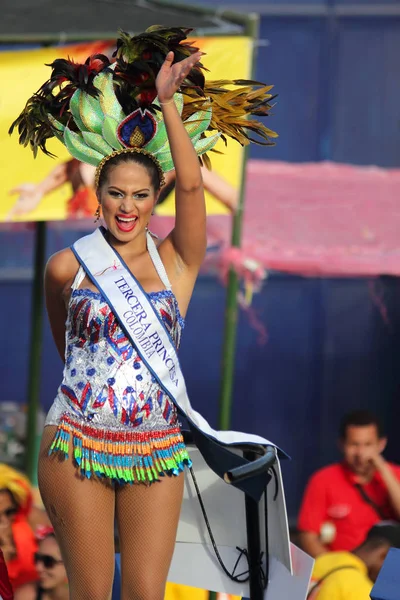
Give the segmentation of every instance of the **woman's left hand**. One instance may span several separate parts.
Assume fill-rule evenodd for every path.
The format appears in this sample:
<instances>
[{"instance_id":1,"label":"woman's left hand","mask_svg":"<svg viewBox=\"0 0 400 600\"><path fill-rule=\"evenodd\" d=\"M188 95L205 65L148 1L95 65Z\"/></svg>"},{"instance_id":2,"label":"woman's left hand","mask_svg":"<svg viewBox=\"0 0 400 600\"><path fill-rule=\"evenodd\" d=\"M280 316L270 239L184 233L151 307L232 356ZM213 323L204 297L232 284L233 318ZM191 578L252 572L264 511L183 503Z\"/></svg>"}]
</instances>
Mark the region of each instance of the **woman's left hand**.
<instances>
[{"instance_id":1,"label":"woman's left hand","mask_svg":"<svg viewBox=\"0 0 400 600\"><path fill-rule=\"evenodd\" d=\"M168 54L160 70L156 79L156 87L159 101L162 103L167 103L172 100L174 95L178 90L186 77L190 71L200 59L202 55L202 52L197 52L182 61L173 64L174 54L171 50Z\"/></svg>"},{"instance_id":2,"label":"woman's left hand","mask_svg":"<svg viewBox=\"0 0 400 600\"><path fill-rule=\"evenodd\" d=\"M16 549L12 532L12 528L10 524L10 526L0 528L0 546L4 556L5 561L8 562L13 559L16 555Z\"/></svg>"}]
</instances>

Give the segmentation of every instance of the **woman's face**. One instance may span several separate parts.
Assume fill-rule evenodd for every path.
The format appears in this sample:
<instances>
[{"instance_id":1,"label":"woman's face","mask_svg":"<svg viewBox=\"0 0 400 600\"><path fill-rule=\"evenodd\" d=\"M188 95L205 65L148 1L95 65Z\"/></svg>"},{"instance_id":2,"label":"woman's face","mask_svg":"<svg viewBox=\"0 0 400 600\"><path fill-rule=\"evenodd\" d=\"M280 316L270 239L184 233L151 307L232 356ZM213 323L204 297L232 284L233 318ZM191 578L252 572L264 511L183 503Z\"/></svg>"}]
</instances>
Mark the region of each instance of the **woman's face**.
<instances>
[{"instance_id":1,"label":"woman's face","mask_svg":"<svg viewBox=\"0 0 400 600\"><path fill-rule=\"evenodd\" d=\"M0 529L10 526L14 519L15 515L17 511L17 507L15 504L12 496L8 490L0 490Z\"/></svg>"},{"instance_id":2,"label":"woman's face","mask_svg":"<svg viewBox=\"0 0 400 600\"><path fill-rule=\"evenodd\" d=\"M0 490L0 547L4 555L6 561L8 561L15 557L16 551L12 528L14 519L17 509L12 496L8 490Z\"/></svg>"},{"instance_id":3,"label":"woman's face","mask_svg":"<svg viewBox=\"0 0 400 600\"><path fill-rule=\"evenodd\" d=\"M109 231L115 239L121 242L129 242L136 238L143 233L150 220L153 209L158 195L152 186L149 173L143 166L130 162L124 162L110 169L107 179L99 191L99 199L101 203L103 218Z\"/></svg>"},{"instance_id":4,"label":"woman's face","mask_svg":"<svg viewBox=\"0 0 400 600\"><path fill-rule=\"evenodd\" d=\"M61 556L60 550L56 540L53 536L51 536L46 538L39 543L38 551L36 555L36 567L38 574L40 587L45 590L52 590L58 587L64 586L68 584L66 572Z\"/></svg>"}]
</instances>

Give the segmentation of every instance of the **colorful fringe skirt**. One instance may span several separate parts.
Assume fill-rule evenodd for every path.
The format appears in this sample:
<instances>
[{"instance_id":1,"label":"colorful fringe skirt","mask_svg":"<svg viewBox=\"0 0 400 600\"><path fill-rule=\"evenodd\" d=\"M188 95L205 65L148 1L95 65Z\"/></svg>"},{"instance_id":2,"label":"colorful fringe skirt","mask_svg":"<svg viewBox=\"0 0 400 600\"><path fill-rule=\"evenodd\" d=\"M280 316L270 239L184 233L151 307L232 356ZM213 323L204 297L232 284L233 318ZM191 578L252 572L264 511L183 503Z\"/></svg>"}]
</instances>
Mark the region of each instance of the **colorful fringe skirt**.
<instances>
[{"instance_id":1,"label":"colorful fringe skirt","mask_svg":"<svg viewBox=\"0 0 400 600\"><path fill-rule=\"evenodd\" d=\"M137 431L131 428L107 429L91 425L68 414L63 414L57 425L57 431L49 453L60 452L68 459L72 440L73 458L83 477L89 478L96 476L120 484L131 483L142 483L149 484L159 480L163 475L177 476L184 470L185 466L192 466L179 426L157 431Z\"/></svg>"}]
</instances>

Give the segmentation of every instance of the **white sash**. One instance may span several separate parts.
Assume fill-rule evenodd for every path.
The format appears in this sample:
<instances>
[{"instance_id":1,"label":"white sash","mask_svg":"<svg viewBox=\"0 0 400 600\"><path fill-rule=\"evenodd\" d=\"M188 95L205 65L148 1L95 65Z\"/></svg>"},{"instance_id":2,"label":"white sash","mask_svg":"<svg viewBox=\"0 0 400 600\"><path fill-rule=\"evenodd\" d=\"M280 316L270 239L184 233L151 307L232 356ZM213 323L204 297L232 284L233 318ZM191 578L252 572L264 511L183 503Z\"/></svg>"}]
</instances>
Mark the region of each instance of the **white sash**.
<instances>
[{"instance_id":1,"label":"white sash","mask_svg":"<svg viewBox=\"0 0 400 600\"><path fill-rule=\"evenodd\" d=\"M144 363L179 410L185 415L189 422L205 434L224 445L246 444L275 445L260 436L232 431L215 431L202 416L192 408L188 397L184 379L174 345L157 312L140 284L132 274L118 253L109 245L100 229L96 229L93 233L78 240L72 247L73 252L94 284L102 294Z\"/></svg>"}]
</instances>

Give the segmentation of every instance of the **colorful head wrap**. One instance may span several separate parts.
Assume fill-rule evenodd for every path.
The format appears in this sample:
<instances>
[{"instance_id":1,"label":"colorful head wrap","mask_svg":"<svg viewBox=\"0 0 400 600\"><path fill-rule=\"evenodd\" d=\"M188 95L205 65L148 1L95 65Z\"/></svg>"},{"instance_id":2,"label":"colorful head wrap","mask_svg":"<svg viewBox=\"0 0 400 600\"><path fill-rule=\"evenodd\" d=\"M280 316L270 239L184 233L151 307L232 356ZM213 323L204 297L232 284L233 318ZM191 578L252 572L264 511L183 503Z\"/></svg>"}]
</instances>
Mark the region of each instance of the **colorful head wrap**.
<instances>
[{"instance_id":1,"label":"colorful head wrap","mask_svg":"<svg viewBox=\"0 0 400 600\"><path fill-rule=\"evenodd\" d=\"M21 515L28 515L32 507L32 503L33 501L31 487L29 480L23 474L4 464L0 464L0 490L6 490L10 492L18 508L18 513Z\"/></svg>"},{"instance_id":2,"label":"colorful head wrap","mask_svg":"<svg viewBox=\"0 0 400 600\"><path fill-rule=\"evenodd\" d=\"M152 157L161 173L174 169L166 130L157 96L155 84L156 78L168 52L174 51L174 63L183 60L199 50L186 38L191 29L154 27L134 37L122 32L118 40L113 62L101 54L89 57L84 64L77 64L70 60L58 59L51 64L52 72L49 80L30 98L21 114L10 127L10 134L18 126L20 144L30 146L35 156L38 149L50 155L45 142L55 136L64 144L74 158L98 167L97 183L102 165L111 157L123 152L144 152ZM254 81L236 80L205 81L203 66L199 61L189 73L174 100L187 132L201 161L210 166L207 154L221 137L225 142L229 136L244 145L252 141L269 146L276 134L259 122L248 118L252 116L266 117L271 106L271 87ZM257 134L258 140L251 139L250 133Z\"/></svg>"},{"instance_id":3,"label":"colorful head wrap","mask_svg":"<svg viewBox=\"0 0 400 600\"><path fill-rule=\"evenodd\" d=\"M51 536L55 537L55 533L53 527L45 525L40 525L36 528L35 532L35 536L38 541L42 541Z\"/></svg>"}]
</instances>

